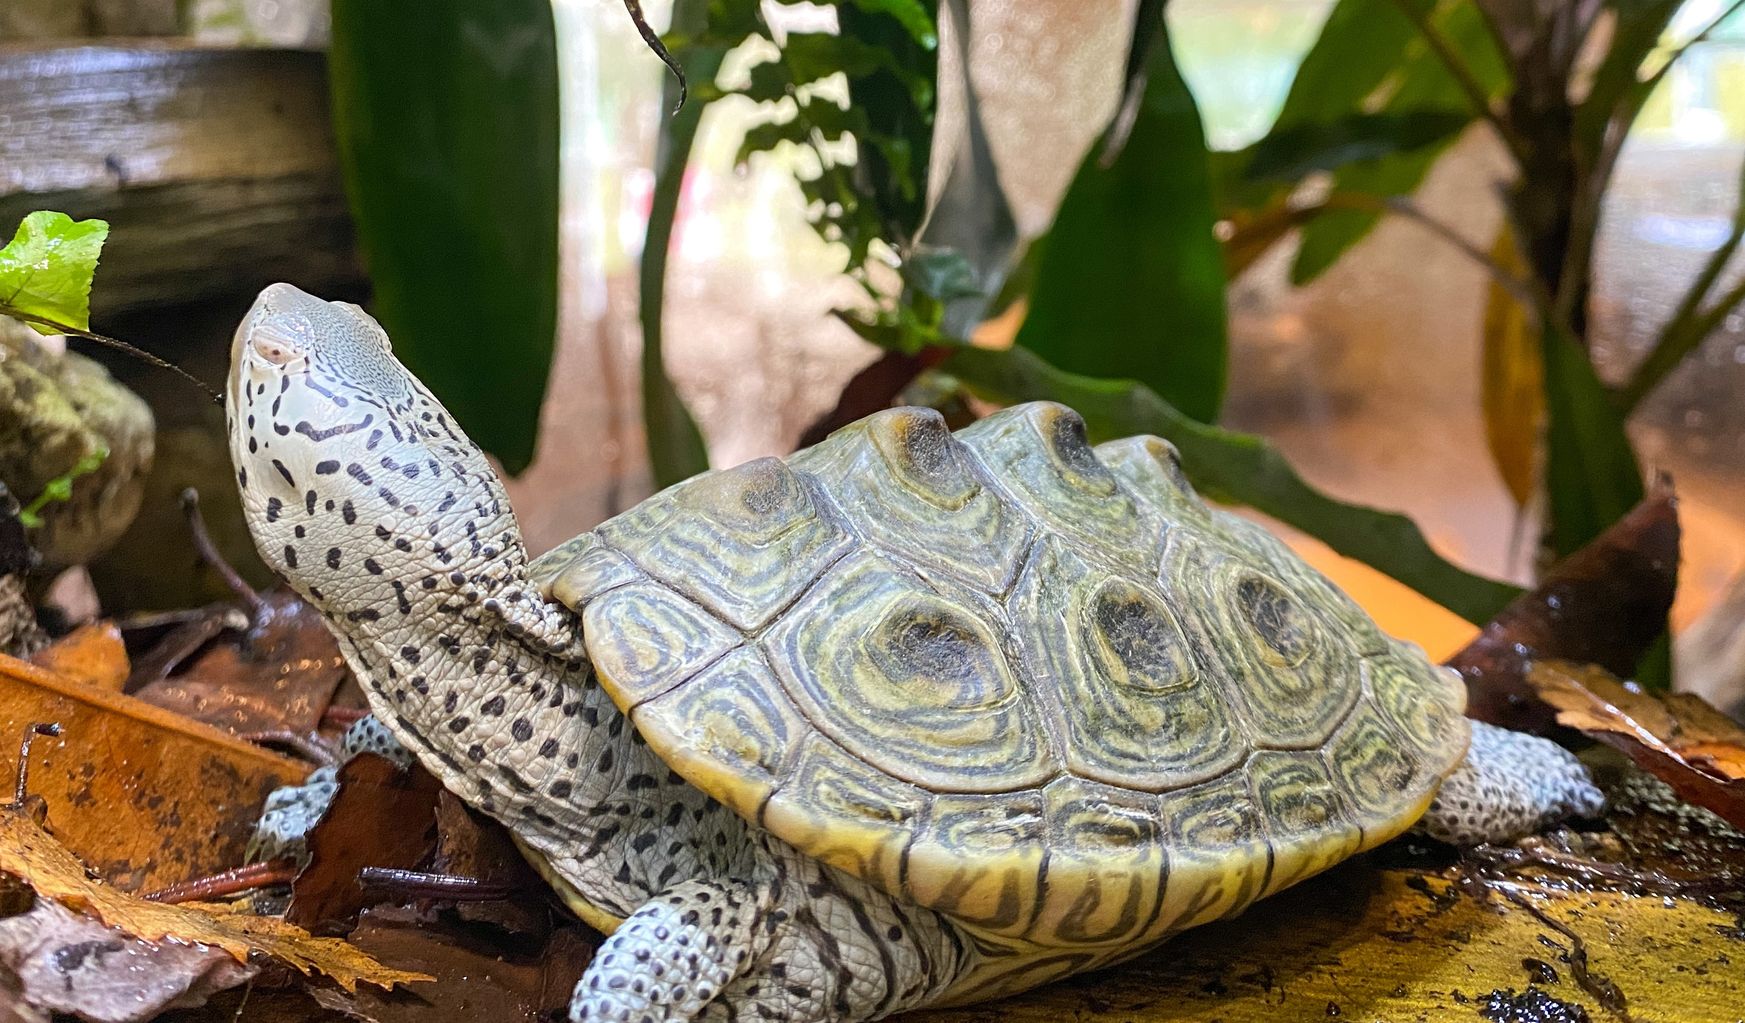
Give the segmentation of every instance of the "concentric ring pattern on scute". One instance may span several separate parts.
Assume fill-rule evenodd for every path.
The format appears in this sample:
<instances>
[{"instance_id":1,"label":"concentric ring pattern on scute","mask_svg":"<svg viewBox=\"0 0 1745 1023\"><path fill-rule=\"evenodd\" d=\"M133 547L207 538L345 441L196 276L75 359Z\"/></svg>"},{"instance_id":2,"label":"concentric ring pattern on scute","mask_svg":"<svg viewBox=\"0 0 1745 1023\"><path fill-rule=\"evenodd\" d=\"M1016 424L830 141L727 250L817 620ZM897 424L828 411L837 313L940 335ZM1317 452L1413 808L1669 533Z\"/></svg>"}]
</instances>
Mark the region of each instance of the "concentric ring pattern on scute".
<instances>
[{"instance_id":1,"label":"concentric ring pattern on scute","mask_svg":"<svg viewBox=\"0 0 1745 1023\"><path fill-rule=\"evenodd\" d=\"M687 779L808 854L959 919L986 937L1062 951L1061 968L1225 914L1409 827L1466 747L1459 683L1412 649L1385 638L1352 602L1261 528L1199 502L1165 441L1139 437L1090 448L1075 412L1040 402L1003 411L952 435L935 412L902 408L874 415L785 462L769 458L681 483L540 560L532 575L545 592L582 612L589 653L602 680L648 741ZM1052 969L1031 955L1024 969Z\"/></svg>"}]
</instances>

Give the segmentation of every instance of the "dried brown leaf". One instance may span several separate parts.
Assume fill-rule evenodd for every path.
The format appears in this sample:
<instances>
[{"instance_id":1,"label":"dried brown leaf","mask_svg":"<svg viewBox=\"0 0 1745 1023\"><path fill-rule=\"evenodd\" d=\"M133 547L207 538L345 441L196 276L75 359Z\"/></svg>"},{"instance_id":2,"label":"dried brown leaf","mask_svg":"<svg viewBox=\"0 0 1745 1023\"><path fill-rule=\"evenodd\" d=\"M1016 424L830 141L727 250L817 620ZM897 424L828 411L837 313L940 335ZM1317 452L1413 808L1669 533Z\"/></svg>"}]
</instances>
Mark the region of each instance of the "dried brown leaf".
<instances>
[{"instance_id":1,"label":"dried brown leaf","mask_svg":"<svg viewBox=\"0 0 1745 1023\"><path fill-rule=\"evenodd\" d=\"M415 765L403 771L384 758L366 752L351 759L339 770L339 786L330 808L308 835L310 861L293 884L293 896L285 917L294 923L311 928L348 921L372 901L357 880L363 867L414 869L429 855L435 841L435 812L440 785L429 773Z\"/></svg>"},{"instance_id":2,"label":"dried brown leaf","mask_svg":"<svg viewBox=\"0 0 1745 1023\"><path fill-rule=\"evenodd\" d=\"M1676 586L1680 536L1675 497L1668 487L1656 487L1634 510L1585 547L1549 570L1539 585L1509 604L1472 642L1445 663L1461 672L1468 686L1468 714L1482 721L1526 731L1545 731L1554 725L1552 710L1539 701L1525 675L1534 659L1556 659L1600 665L1618 676L1628 676L1663 629Z\"/></svg>"},{"instance_id":3,"label":"dried brown leaf","mask_svg":"<svg viewBox=\"0 0 1745 1023\"><path fill-rule=\"evenodd\" d=\"M390 969L341 939L315 937L282 920L239 913L228 907L200 904L168 905L141 900L89 876L85 866L20 809L0 805L0 870L25 880L41 898L50 898L147 942L171 938L184 943L201 943L222 949L238 962L246 962L251 951L261 953L306 973L321 973L351 992L362 982L383 987L431 979L423 974Z\"/></svg>"},{"instance_id":4,"label":"dried brown leaf","mask_svg":"<svg viewBox=\"0 0 1745 1023\"><path fill-rule=\"evenodd\" d=\"M220 948L169 941L148 942L71 910L52 899L38 899L30 911L0 919L0 971L10 971L16 985L15 998L37 1010L75 1015L92 1023L140 1023L168 1009L203 1006L211 994L243 983L258 974L258 967L238 961Z\"/></svg>"},{"instance_id":5,"label":"dried brown leaf","mask_svg":"<svg viewBox=\"0 0 1745 1023\"><path fill-rule=\"evenodd\" d=\"M63 727L59 738L40 740L31 751L32 790L50 806L50 824L59 840L112 883L137 892L224 870L240 863L263 799L274 788L301 782L308 765L266 751L234 737L124 695L99 690L22 661L0 656L0 777L13 778L17 769L18 739L33 722L57 722Z\"/></svg>"},{"instance_id":6,"label":"dried brown leaf","mask_svg":"<svg viewBox=\"0 0 1745 1023\"><path fill-rule=\"evenodd\" d=\"M154 705L241 734L281 732L303 735L314 732L339 686L350 675L333 637L318 612L290 591L280 588L262 594L249 627L232 642L221 637L197 656L185 671L142 685L133 695ZM181 641L174 634L164 642Z\"/></svg>"},{"instance_id":7,"label":"dried brown leaf","mask_svg":"<svg viewBox=\"0 0 1745 1023\"><path fill-rule=\"evenodd\" d=\"M1560 662L1536 662L1527 677L1540 699L1556 710L1558 724L1577 729L1624 752L1643 769L1662 779L1686 800L1711 810L1738 827L1745 827L1745 730L1689 693L1662 699L1629 686L1601 667Z\"/></svg>"},{"instance_id":8,"label":"dried brown leaf","mask_svg":"<svg viewBox=\"0 0 1745 1023\"><path fill-rule=\"evenodd\" d=\"M130 672L130 666L120 629L111 621L106 620L82 626L29 657L31 663L81 682L113 692L121 692Z\"/></svg>"}]
</instances>

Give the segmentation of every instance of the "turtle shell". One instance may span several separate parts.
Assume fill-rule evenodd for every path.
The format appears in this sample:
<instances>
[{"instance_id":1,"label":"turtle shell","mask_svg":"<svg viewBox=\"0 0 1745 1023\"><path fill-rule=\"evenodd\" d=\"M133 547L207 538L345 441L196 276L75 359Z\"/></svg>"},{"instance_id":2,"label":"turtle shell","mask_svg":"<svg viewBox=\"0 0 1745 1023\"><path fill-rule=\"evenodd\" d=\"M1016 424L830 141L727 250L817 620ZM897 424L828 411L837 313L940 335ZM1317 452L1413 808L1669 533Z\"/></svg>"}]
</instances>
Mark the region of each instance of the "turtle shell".
<instances>
[{"instance_id":1,"label":"turtle shell","mask_svg":"<svg viewBox=\"0 0 1745 1023\"><path fill-rule=\"evenodd\" d=\"M1381 632L1353 602L1259 526L1201 503L1185 480L1171 445L1148 436L1089 447L1079 415L1060 405L1037 403L1006 409L952 435L936 412L904 408L872 415L787 460L763 459L680 483L539 560L533 574L543 591L579 611L597 676L650 744L689 782L804 852L990 936L1052 949L1131 947L1241 908L1409 827L1466 750L1459 680Z\"/></svg>"}]
</instances>

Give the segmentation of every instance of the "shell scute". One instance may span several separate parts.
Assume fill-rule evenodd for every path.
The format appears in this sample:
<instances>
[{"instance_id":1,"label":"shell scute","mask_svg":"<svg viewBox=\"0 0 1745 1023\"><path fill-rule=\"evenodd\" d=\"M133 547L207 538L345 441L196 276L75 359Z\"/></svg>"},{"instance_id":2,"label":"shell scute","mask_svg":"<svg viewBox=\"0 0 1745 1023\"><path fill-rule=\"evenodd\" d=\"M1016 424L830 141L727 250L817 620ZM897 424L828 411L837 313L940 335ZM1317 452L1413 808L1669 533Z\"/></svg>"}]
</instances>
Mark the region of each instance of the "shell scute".
<instances>
[{"instance_id":1,"label":"shell scute","mask_svg":"<svg viewBox=\"0 0 1745 1023\"><path fill-rule=\"evenodd\" d=\"M1055 680L1043 705L1056 716L1064 738L1067 768L1079 776L1136 789L1159 791L1204 780L1236 766L1250 749L1247 738L1213 680L1206 676L1174 609L1145 581L1106 574L1082 559L1067 545L1048 537L1039 546L1009 602L1013 626L1037 676Z\"/></svg>"},{"instance_id":2,"label":"shell scute","mask_svg":"<svg viewBox=\"0 0 1745 1023\"><path fill-rule=\"evenodd\" d=\"M779 459L764 458L730 469L694 477L601 526L597 532L645 572L710 609L715 614L743 631L760 628L851 546L851 538L823 513L822 503L805 480Z\"/></svg>"},{"instance_id":3,"label":"shell scute","mask_svg":"<svg viewBox=\"0 0 1745 1023\"><path fill-rule=\"evenodd\" d=\"M1034 785L1057 773L1029 696L987 614L966 591L941 590L876 555L862 551L840 562L764 639L770 662L803 713L846 749L886 773L936 792L996 791Z\"/></svg>"},{"instance_id":4,"label":"shell scute","mask_svg":"<svg viewBox=\"0 0 1745 1023\"><path fill-rule=\"evenodd\" d=\"M799 850L902 897L956 917L980 939L1041 950L1002 969L1050 974L1103 962L1179 928L1225 915L1408 827L1466 750L1460 681L1382 634L1352 602L1261 527L1200 503L1167 442L1140 437L1089 448L1080 419L1060 406L1037 404L1003 411L953 436L935 413L896 409L853 425L784 463L768 460L683 482L534 564L536 585L579 611L600 682L675 771ZM997 971L973 980L993 992L1010 979Z\"/></svg>"}]
</instances>

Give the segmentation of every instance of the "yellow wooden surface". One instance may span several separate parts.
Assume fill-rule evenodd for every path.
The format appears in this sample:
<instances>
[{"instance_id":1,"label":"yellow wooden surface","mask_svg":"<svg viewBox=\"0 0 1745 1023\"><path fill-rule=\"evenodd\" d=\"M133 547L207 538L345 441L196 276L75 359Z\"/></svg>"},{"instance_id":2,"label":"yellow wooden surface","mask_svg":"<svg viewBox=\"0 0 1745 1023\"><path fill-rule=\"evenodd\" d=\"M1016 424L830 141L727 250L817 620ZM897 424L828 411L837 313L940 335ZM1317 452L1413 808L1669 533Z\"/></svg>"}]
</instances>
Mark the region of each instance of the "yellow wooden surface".
<instances>
[{"instance_id":1,"label":"yellow wooden surface","mask_svg":"<svg viewBox=\"0 0 1745 1023\"><path fill-rule=\"evenodd\" d=\"M1132 964L1066 981L1005 1001L962 1009L909 1014L903 1023L1036 1023L1062 1021L1125 1023L1248 1023L1329 1019L1393 1023L1511 1019L1480 1012L1493 992L1524 992L1531 983L1555 999L1585 1008L1594 1023L1737 1023L1745 1018L1745 929L1738 918L1691 902L1608 893L1557 892L1542 901L1542 909L1584 939L1591 973L1609 979L1624 996L1627 1017L1605 1009L1572 976L1569 939L1495 893L1483 904L1441 876L1426 877L1357 861L1256 906L1245 916L1181 935ZM1545 1015L1545 1023L1576 1017Z\"/></svg>"}]
</instances>

